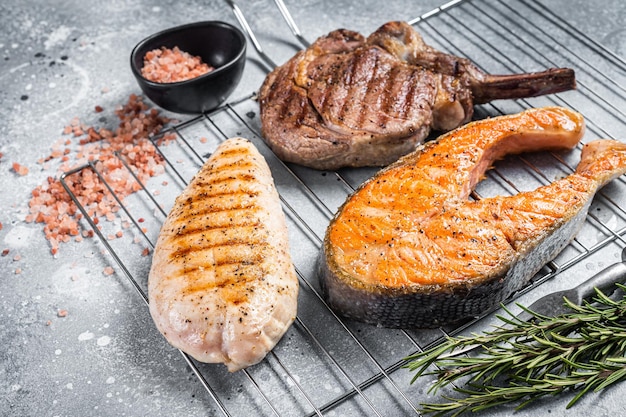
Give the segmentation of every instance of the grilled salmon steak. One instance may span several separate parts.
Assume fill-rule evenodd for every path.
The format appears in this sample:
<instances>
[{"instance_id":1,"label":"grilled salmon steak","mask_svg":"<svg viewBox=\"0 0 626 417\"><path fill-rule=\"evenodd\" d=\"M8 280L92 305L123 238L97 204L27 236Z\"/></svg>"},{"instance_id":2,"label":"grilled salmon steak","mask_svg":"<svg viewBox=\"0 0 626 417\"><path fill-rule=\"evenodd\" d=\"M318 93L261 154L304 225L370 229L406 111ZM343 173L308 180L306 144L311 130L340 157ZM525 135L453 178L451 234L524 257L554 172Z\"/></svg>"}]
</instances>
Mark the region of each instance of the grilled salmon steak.
<instances>
[{"instance_id":1,"label":"grilled salmon steak","mask_svg":"<svg viewBox=\"0 0 626 417\"><path fill-rule=\"evenodd\" d=\"M339 29L317 39L314 43L268 74L259 91L261 126L264 139L281 159L318 169L330 170L348 166L384 166L413 151L432 131L448 131L470 121L473 114L473 105L500 99L530 97L575 89L575 72L568 68L556 68L534 73L496 75L486 74L467 59L443 53L427 45L419 34L406 22L395 21L384 24L367 38L354 31Z\"/></svg>"},{"instance_id":2,"label":"grilled salmon steak","mask_svg":"<svg viewBox=\"0 0 626 417\"><path fill-rule=\"evenodd\" d=\"M521 288L571 241L583 223L594 194L606 183L626 172L626 144L611 140L598 140L584 145L579 165L574 173L535 190L512 195L470 199L470 193L494 161L507 155L530 151L571 149L578 143L584 133L584 120L578 113L559 107L547 107L473 122L448 133L383 169L359 187L340 208L328 227L321 252L319 268L322 292L330 307L348 317L387 327L435 327L478 315L493 307Z\"/></svg>"},{"instance_id":3,"label":"grilled salmon steak","mask_svg":"<svg viewBox=\"0 0 626 417\"><path fill-rule=\"evenodd\" d=\"M176 200L161 229L154 252L148 281L149 309L156 326L170 344L202 362L223 363L232 372L260 362L280 339L295 319L297 308L298 280L290 257L286 221L270 170L265 160L250 141L240 138L231 138L220 145Z\"/></svg>"}]
</instances>

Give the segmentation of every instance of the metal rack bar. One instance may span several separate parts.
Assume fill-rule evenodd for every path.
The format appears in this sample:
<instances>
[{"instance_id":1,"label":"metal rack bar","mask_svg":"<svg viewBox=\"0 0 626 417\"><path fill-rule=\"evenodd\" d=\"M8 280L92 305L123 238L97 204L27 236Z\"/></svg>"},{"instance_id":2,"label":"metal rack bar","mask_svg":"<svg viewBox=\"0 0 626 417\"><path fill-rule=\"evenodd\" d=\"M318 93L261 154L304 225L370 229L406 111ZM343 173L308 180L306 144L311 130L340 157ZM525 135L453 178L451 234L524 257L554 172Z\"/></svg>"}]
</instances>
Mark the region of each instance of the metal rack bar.
<instances>
[{"instance_id":1,"label":"metal rack bar","mask_svg":"<svg viewBox=\"0 0 626 417\"><path fill-rule=\"evenodd\" d=\"M147 306L148 304L148 299L146 294L126 266L117 253L109 243L85 208L72 191L66 180L67 177L77 173L85 169L91 169L103 182L108 190L114 197L117 203L128 213L128 211L114 192L102 174L96 167L95 162L89 162L88 164L69 171L61 175L60 181L66 191L74 203L87 221L94 232L105 247L132 286ZM224 406L222 402L215 392L210 386L196 365L187 354L179 350L185 361L208 393L224 416L228 417L231 415Z\"/></svg>"},{"instance_id":2,"label":"metal rack bar","mask_svg":"<svg viewBox=\"0 0 626 417\"><path fill-rule=\"evenodd\" d=\"M256 51L271 68L276 67L276 63L266 54L251 29L245 17L238 6L231 0L226 0L232 9L235 16L241 25L244 30L250 38Z\"/></svg>"},{"instance_id":3,"label":"metal rack bar","mask_svg":"<svg viewBox=\"0 0 626 417\"><path fill-rule=\"evenodd\" d=\"M300 318L296 316L296 324L305 330L305 331L317 346L321 348L327 356L350 382L357 391L359 389L348 376L344 369L340 366L328 352ZM301 386L297 381L290 373L288 368L282 364L279 357L273 351L271 353L275 360L288 375L300 392L306 399L309 404L314 410L315 415L322 415L321 409L317 408ZM301 227L305 228L312 237L313 235L321 246L321 240L292 206L279 194L282 203L285 207L298 221ZM289 170L292 175L297 178L299 183L307 192L311 196L318 200L318 202L325 210L329 217L333 214L330 210L318 197L293 171ZM323 298L318 294L300 271L296 270L299 277L310 289L314 291L318 298L323 302ZM227 104L226 108L232 112L238 118L241 123L250 127L246 121L237 113L231 105ZM377 416L381 416L372 403L360 392L367 404ZM220 132L225 140L229 137L224 132ZM216 126L211 118L207 116L211 123ZM286 169L289 169L287 165L281 162Z\"/></svg>"},{"instance_id":4,"label":"metal rack bar","mask_svg":"<svg viewBox=\"0 0 626 417\"><path fill-rule=\"evenodd\" d=\"M354 333L344 325L344 329L355 341L363 350L371 361L377 366L381 375L385 377L411 407L413 410L415 407L411 401L399 387L393 381L389 376L386 371L374 358L360 342ZM305 189L309 195L313 196L324 209L329 219L332 217L333 213L305 183L302 179L289 168L282 160L281 164L297 179L299 184ZM295 209L287 204L281 196L281 201L286 205L291 214L298 218L302 227L305 227L313 235L315 234L301 217L300 217ZM342 320L327 306L321 295L314 290L316 295L319 299L333 315L339 323L343 324ZM251 131L255 130L230 106L226 106L232 111L242 124L246 125ZM359 388L353 384L354 391L363 397L370 406L372 405L363 394ZM300 278L313 290L313 286L307 282L303 274L299 273ZM315 343L321 346L319 342L309 330L310 336L314 339ZM322 242L321 238L315 236L319 246L321 247ZM344 179L345 184L350 187L350 191L354 191L354 187L350 186ZM404 330L403 332L406 336L410 338ZM340 368L340 371L345 374L344 370ZM260 136L260 131L255 133ZM372 406L373 410L378 414ZM339 179L342 176L338 175ZM335 363L337 362L331 358Z\"/></svg>"},{"instance_id":5,"label":"metal rack bar","mask_svg":"<svg viewBox=\"0 0 626 417\"><path fill-rule=\"evenodd\" d=\"M308 47L311 43L303 37L300 30L294 20L291 14L283 1L284 0L274 0L274 1L282 15L285 21L286 21L294 36L304 47Z\"/></svg>"},{"instance_id":6,"label":"metal rack bar","mask_svg":"<svg viewBox=\"0 0 626 417\"><path fill-rule=\"evenodd\" d=\"M557 40L538 25L520 14L518 19L506 22L515 27L521 28L523 23L525 27L533 29L527 32L537 41L549 46L551 41L556 44ZM493 13L498 13L498 18L494 17L482 10L472 3L467 4L476 11L473 18L483 17L489 20L489 26L499 28L502 35L507 34L507 27L504 26L503 21L506 17L501 14L492 7ZM578 85L583 87L586 95L591 97L599 103L607 106L609 111L622 116L626 116L622 109L610 102L584 83L579 81ZM604 74L595 72L599 81L612 83L612 88L617 88L624 92L624 88L608 77ZM470 31L476 38L482 39L481 35L475 31L460 19L454 18L455 22L466 31ZM511 70L522 70L521 66L517 65L511 58L499 53L498 59L507 61ZM546 63L552 66L558 65L555 61L539 51L535 51L536 56ZM589 63L573 51L564 47L565 51L574 57L580 63L584 64L587 68L591 67ZM516 40L532 51L533 49L529 42L516 35ZM513 12L510 6L505 3L501 3L504 7ZM492 5L486 4L484 8L490 7Z\"/></svg>"},{"instance_id":7,"label":"metal rack bar","mask_svg":"<svg viewBox=\"0 0 626 417\"><path fill-rule=\"evenodd\" d=\"M527 0L519 0L526 7L550 22L550 24L558 28L596 52L602 55L605 60L609 61L618 66L625 66L626 62L623 58L617 55L596 41L584 35L574 28L567 24L563 23L562 19L561 19L556 16L542 4L539 2L530 2Z\"/></svg>"}]
</instances>

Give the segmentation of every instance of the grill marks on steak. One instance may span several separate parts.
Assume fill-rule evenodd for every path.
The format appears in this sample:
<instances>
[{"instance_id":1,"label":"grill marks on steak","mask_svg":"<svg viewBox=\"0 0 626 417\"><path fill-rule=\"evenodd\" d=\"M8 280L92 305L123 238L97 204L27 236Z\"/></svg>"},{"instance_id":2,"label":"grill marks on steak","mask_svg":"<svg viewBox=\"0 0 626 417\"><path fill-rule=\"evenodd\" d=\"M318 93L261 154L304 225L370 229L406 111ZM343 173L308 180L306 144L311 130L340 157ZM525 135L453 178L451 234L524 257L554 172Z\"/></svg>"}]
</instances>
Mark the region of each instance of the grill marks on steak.
<instances>
[{"instance_id":1,"label":"grill marks on steak","mask_svg":"<svg viewBox=\"0 0 626 417\"><path fill-rule=\"evenodd\" d=\"M269 74L259 92L263 137L281 159L320 169L335 169L346 166L384 166L412 150L427 137L431 129L444 131L452 129L471 120L474 100L484 102L498 98L526 97L574 88L574 73L567 69L552 70L544 73L498 76L484 74L468 60L443 53L428 46L411 26L403 22L388 22L367 38L354 31L339 29L322 37Z\"/></svg>"},{"instance_id":2,"label":"grill marks on steak","mask_svg":"<svg viewBox=\"0 0 626 417\"><path fill-rule=\"evenodd\" d=\"M379 48L363 48L343 59L337 59L337 64L322 68L332 70L321 74L316 83L311 82L308 91L308 98L315 109L331 127L339 132L344 129L360 130L374 134L388 134L400 136L411 135L423 122L430 122L431 104L434 98L436 81L429 72L417 71L406 65L397 65L397 61Z\"/></svg>"}]
</instances>

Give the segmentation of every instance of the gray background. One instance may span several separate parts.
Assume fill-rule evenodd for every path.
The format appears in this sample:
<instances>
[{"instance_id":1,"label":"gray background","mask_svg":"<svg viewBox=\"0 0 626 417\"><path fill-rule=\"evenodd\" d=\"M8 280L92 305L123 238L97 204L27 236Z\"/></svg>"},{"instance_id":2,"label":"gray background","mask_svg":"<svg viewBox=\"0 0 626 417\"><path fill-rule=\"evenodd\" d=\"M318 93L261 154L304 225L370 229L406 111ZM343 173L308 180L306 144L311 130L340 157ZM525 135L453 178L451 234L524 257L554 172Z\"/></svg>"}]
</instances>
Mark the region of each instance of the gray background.
<instances>
[{"instance_id":1,"label":"gray background","mask_svg":"<svg viewBox=\"0 0 626 417\"><path fill-rule=\"evenodd\" d=\"M87 124L114 123L113 109L139 90L130 72L128 58L132 47L145 36L168 27L199 20L224 20L238 25L226 2L218 1L53 1L4 0L0 4L0 151L3 155L0 161L0 250L9 249L9 254L0 259L0 415L13 416L187 416L212 415L215 405L176 352L167 346L154 329L144 304L119 274L106 277L101 271L114 263L95 239L63 245L58 255L53 257L39 225L24 223L30 191L54 173L35 162L50 153L50 147L74 116ZM310 40L340 26L367 33L386 20L415 18L441 4L436 1L387 1L382 8L379 1L365 0L358 2L338 0L317 2L287 2L302 31ZM623 58L626 51L626 2L619 0L598 2L554 0L542 2L568 23ZM241 1L241 6L267 51L278 51L272 56L278 64L287 59L293 48L279 49L281 37L289 37L285 24L276 26L278 12L271 1ZM586 415L624 415L626 410L618 395L626 389L620 385L611 395L592 397L580 406ZM259 87L265 71L250 46L247 73L232 98L246 97ZM31 172L22 178L10 170L13 161L26 165ZM553 407L549 415L565 415L564 408ZM58 309L68 310L68 317L57 317ZM106 110L99 115L92 111L97 104ZM231 395L240 395L235 386Z\"/></svg>"}]
</instances>

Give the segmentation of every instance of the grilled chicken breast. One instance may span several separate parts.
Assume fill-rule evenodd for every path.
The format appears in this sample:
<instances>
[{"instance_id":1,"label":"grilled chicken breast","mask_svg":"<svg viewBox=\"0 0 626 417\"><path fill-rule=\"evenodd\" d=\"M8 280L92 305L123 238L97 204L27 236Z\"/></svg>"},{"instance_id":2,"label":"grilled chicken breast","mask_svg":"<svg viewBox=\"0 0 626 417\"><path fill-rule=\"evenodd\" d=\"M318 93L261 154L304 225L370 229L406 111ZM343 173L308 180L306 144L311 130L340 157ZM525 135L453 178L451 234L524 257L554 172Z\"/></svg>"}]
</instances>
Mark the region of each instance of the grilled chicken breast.
<instances>
[{"instance_id":1,"label":"grilled chicken breast","mask_svg":"<svg viewBox=\"0 0 626 417\"><path fill-rule=\"evenodd\" d=\"M295 319L297 308L298 280L290 256L286 222L270 170L263 157L250 141L240 138L232 138L221 144L178 198L163 225L154 251L148 284L150 312L157 327L170 344L202 362L225 364L231 372L258 363L272 349Z\"/></svg>"},{"instance_id":2,"label":"grilled chicken breast","mask_svg":"<svg viewBox=\"0 0 626 417\"><path fill-rule=\"evenodd\" d=\"M495 160L509 154L532 151L574 148L583 135L584 123L581 115L562 108L552 107L528 110L521 113L473 122L430 142L381 171L363 184L340 208L327 229L320 259L320 278L324 296L331 308L348 317L387 327L434 327L481 314L521 288L571 241L583 223L591 201L597 190L609 181L626 172L626 144L610 140L599 140L585 145L576 172L537 189L511 196L499 196L475 200L468 199L470 192Z\"/></svg>"},{"instance_id":3,"label":"grilled chicken breast","mask_svg":"<svg viewBox=\"0 0 626 417\"><path fill-rule=\"evenodd\" d=\"M503 75L492 75L484 73L467 59L443 53L427 45L419 34L407 22L387 22L367 38L356 32L340 29L319 38L308 48L300 52L268 75L258 92L263 138L281 159L318 169L336 169L348 166L383 166L414 150L433 131L448 131L472 120L473 105L499 99L529 97L575 89L574 71L565 67L534 73Z\"/></svg>"}]
</instances>

